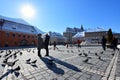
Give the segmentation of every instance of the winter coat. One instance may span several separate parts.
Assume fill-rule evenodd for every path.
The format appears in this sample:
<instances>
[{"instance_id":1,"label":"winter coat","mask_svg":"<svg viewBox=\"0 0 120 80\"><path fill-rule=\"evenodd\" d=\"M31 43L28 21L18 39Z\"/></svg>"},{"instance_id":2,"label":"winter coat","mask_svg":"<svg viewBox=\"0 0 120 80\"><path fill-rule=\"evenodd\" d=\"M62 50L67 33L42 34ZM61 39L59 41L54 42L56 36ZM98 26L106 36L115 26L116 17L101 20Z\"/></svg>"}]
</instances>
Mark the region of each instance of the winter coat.
<instances>
[{"instance_id":1,"label":"winter coat","mask_svg":"<svg viewBox=\"0 0 120 80\"><path fill-rule=\"evenodd\" d=\"M43 40L39 35L38 38L38 49L42 49L44 45L43 44Z\"/></svg>"}]
</instances>

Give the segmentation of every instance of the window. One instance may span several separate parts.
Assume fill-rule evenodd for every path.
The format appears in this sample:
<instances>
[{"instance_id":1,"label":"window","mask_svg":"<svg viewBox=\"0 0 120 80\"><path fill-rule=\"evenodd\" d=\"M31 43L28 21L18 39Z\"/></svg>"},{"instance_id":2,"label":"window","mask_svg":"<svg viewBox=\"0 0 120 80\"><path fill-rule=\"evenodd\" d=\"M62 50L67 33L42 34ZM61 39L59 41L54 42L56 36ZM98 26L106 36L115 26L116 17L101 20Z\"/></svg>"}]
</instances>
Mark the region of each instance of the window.
<instances>
[{"instance_id":1,"label":"window","mask_svg":"<svg viewBox=\"0 0 120 80\"><path fill-rule=\"evenodd\" d=\"M6 31L6 36L9 37L11 35L7 32Z\"/></svg>"},{"instance_id":2,"label":"window","mask_svg":"<svg viewBox=\"0 0 120 80\"><path fill-rule=\"evenodd\" d=\"M31 37L34 38L34 36Z\"/></svg>"},{"instance_id":3,"label":"window","mask_svg":"<svg viewBox=\"0 0 120 80\"><path fill-rule=\"evenodd\" d=\"M17 35L13 34L11 35L14 37Z\"/></svg>"},{"instance_id":4,"label":"window","mask_svg":"<svg viewBox=\"0 0 120 80\"><path fill-rule=\"evenodd\" d=\"M27 36L23 35L23 39L24 38Z\"/></svg>"},{"instance_id":5,"label":"window","mask_svg":"<svg viewBox=\"0 0 120 80\"><path fill-rule=\"evenodd\" d=\"M18 33L18 37L21 37L20 33L19 35Z\"/></svg>"},{"instance_id":6,"label":"window","mask_svg":"<svg viewBox=\"0 0 120 80\"><path fill-rule=\"evenodd\" d=\"M27 37L30 38L30 36Z\"/></svg>"}]
</instances>

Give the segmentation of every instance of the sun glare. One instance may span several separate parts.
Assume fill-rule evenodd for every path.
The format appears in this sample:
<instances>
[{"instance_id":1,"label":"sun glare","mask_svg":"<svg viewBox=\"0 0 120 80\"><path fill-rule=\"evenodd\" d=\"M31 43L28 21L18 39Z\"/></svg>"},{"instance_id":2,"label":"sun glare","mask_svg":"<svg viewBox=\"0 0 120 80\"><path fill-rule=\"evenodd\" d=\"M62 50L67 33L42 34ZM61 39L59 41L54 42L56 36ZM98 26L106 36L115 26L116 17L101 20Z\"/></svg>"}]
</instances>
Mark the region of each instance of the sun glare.
<instances>
[{"instance_id":1,"label":"sun glare","mask_svg":"<svg viewBox=\"0 0 120 80\"><path fill-rule=\"evenodd\" d=\"M21 9L22 16L26 18L33 18L35 15L35 10L32 6L28 5L23 5Z\"/></svg>"}]
</instances>

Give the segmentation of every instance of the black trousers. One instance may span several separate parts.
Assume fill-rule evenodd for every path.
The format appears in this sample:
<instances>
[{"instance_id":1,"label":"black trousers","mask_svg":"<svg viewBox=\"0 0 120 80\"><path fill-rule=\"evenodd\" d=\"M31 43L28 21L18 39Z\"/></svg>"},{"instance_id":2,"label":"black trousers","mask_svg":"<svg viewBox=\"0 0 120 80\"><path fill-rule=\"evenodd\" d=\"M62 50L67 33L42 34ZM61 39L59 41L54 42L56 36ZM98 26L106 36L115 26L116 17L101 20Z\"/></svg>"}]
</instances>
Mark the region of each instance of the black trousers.
<instances>
[{"instance_id":1,"label":"black trousers","mask_svg":"<svg viewBox=\"0 0 120 80\"><path fill-rule=\"evenodd\" d=\"M38 56L42 55L41 54L41 49L38 48Z\"/></svg>"},{"instance_id":2,"label":"black trousers","mask_svg":"<svg viewBox=\"0 0 120 80\"><path fill-rule=\"evenodd\" d=\"M45 45L46 55L46 56L50 56L49 55L48 45Z\"/></svg>"}]
</instances>

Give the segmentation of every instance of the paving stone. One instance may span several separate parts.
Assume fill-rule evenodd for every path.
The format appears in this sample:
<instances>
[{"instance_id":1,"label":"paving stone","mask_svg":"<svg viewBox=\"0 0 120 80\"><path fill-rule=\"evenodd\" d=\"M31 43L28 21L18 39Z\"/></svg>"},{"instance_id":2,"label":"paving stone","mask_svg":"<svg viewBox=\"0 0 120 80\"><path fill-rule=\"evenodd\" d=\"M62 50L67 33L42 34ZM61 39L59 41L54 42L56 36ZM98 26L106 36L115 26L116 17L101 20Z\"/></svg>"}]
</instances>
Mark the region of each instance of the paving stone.
<instances>
[{"instance_id":1,"label":"paving stone","mask_svg":"<svg viewBox=\"0 0 120 80\"><path fill-rule=\"evenodd\" d=\"M82 72L78 72L72 76L75 78L78 79L80 78L80 75L81 77L83 73Z\"/></svg>"},{"instance_id":2,"label":"paving stone","mask_svg":"<svg viewBox=\"0 0 120 80\"><path fill-rule=\"evenodd\" d=\"M57 77L57 80L65 80L65 78L61 76Z\"/></svg>"},{"instance_id":3,"label":"paving stone","mask_svg":"<svg viewBox=\"0 0 120 80\"><path fill-rule=\"evenodd\" d=\"M102 76L95 74L91 76L90 79L91 80L100 80Z\"/></svg>"},{"instance_id":4,"label":"paving stone","mask_svg":"<svg viewBox=\"0 0 120 80\"><path fill-rule=\"evenodd\" d=\"M62 76L66 78L67 78L71 76L67 74L67 73Z\"/></svg>"},{"instance_id":5,"label":"paving stone","mask_svg":"<svg viewBox=\"0 0 120 80\"><path fill-rule=\"evenodd\" d=\"M75 80L77 79L73 77L69 77L68 80Z\"/></svg>"},{"instance_id":6,"label":"paving stone","mask_svg":"<svg viewBox=\"0 0 120 80\"><path fill-rule=\"evenodd\" d=\"M81 75L88 79L92 76L87 72L85 72Z\"/></svg>"},{"instance_id":7,"label":"paving stone","mask_svg":"<svg viewBox=\"0 0 120 80\"><path fill-rule=\"evenodd\" d=\"M82 76L77 80L88 80L86 77Z\"/></svg>"}]
</instances>

